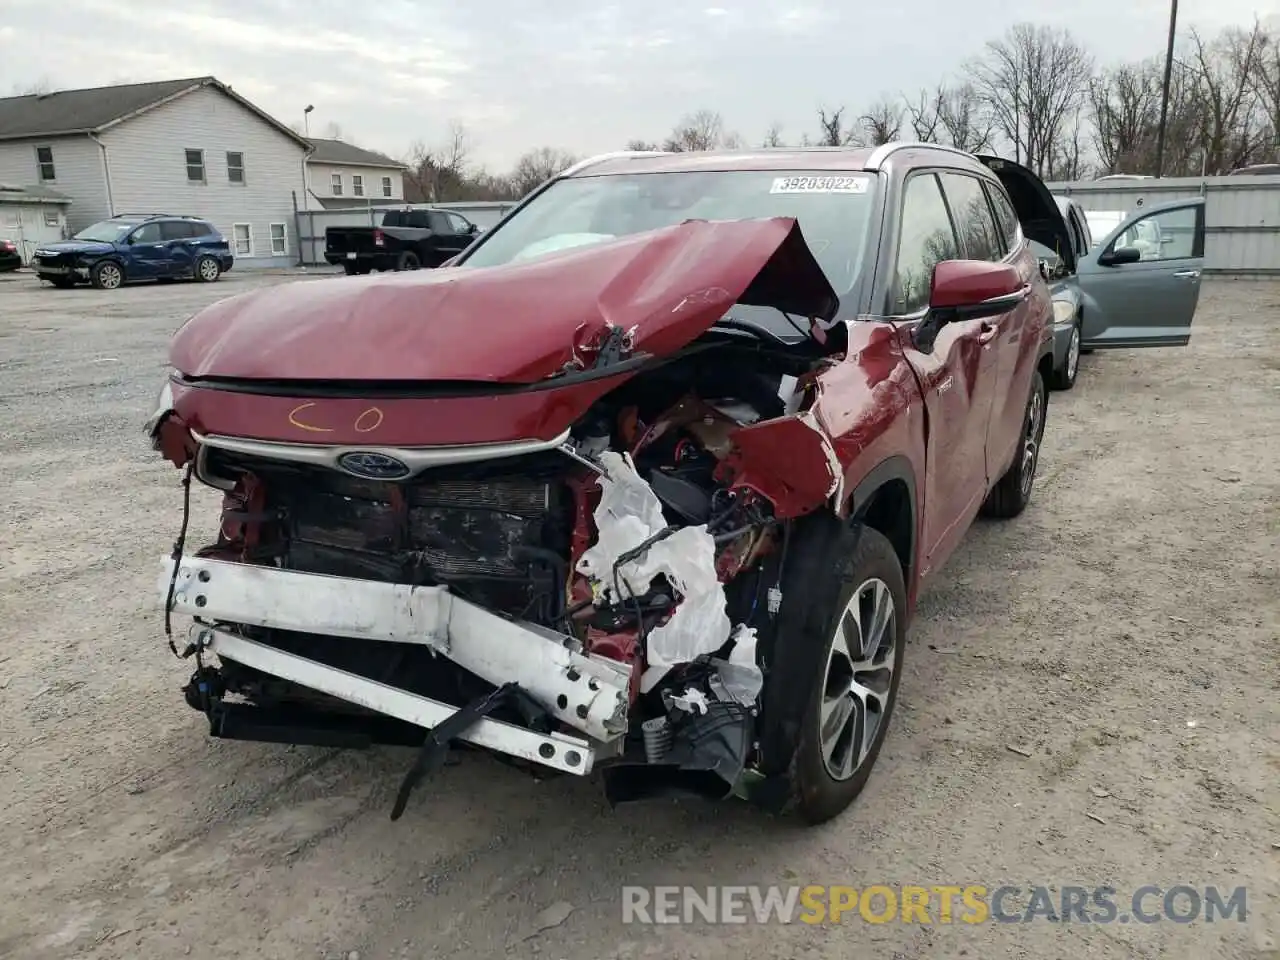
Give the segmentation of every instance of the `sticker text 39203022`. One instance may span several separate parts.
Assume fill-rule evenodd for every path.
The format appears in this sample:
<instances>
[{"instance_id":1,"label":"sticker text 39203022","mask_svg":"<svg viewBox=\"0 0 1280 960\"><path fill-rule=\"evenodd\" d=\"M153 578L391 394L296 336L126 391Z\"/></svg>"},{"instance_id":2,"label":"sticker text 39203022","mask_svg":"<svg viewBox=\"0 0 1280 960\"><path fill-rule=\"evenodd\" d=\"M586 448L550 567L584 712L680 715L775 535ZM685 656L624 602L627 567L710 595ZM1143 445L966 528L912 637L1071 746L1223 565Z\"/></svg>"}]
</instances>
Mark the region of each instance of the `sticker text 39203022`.
<instances>
[{"instance_id":1,"label":"sticker text 39203022","mask_svg":"<svg viewBox=\"0 0 1280 960\"><path fill-rule=\"evenodd\" d=\"M861 194L867 191L869 178L862 176L839 175L835 176L801 176L779 177L773 180L770 193L775 194L810 193L844 193Z\"/></svg>"}]
</instances>

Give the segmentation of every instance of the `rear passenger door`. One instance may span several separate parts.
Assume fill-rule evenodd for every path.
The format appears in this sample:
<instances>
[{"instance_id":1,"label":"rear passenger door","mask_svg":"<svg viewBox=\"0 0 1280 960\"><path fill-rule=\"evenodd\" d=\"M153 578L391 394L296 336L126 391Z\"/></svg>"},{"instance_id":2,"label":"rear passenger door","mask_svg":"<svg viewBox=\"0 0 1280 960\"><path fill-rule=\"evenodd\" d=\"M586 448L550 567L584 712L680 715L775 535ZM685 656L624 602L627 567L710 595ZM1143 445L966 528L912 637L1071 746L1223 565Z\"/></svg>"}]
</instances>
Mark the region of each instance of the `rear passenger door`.
<instances>
[{"instance_id":1,"label":"rear passenger door","mask_svg":"<svg viewBox=\"0 0 1280 960\"><path fill-rule=\"evenodd\" d=\"M1033 285L1042 295L1031 294L1010 311L980 321L985 335L991 339L985 346L996 354L991 414L986 435L986 463L988 480L994 482L1008 467L1021 435L1039 342L1049 307L1047 287ZM987 179L960 172L943 173L942 182L968 259L996 262L1008 261L1018 268L1024 284L1029 284L1039 268L1033 257L1021 256L1021 240L1016 213L1001 187Z\"/></svg>"},{"instance_id":2,"label":"rear passenger door","mask_svg":"<svg viewBox=\"0 0 1280 960\"><path fill-rule=\"evenodd\" d=\"M976 514L987 491L986 440L997 373L997 356L983 319L958 320L942 325L932 349L926 352L914 346L914 329L928 312L934 267L941 261L963 258L962 246L936 173L924 171L910 174L905 182L888 316L900 322L908 335L901 338L905 356L917 377L928 416L922 541L925 555L924 575L943 565Z\"/></svg>"},{"instance_id":3,"label":"rear passenger door","mask_svg":"<svg viewBox=\"0 0 1280 960\"><path fill-rule=\"evenodd\" d=\"M1133 215L1116 227L1077 267L1082 304L1082 345L1092 349L1130 347L1185 346L1190 341L1190 330L1198 304L1204 261L1205 225L1205 200L1200 197L1170 202Z\"/></svg>"},{"instance_id":4,"label":"rear passenger door","mask_svg":"<svg viewBox=\"0 0 1280 960\"><path fill-rule=\"evenodd\" d=\"M164 221L160 225L162 239L168 247L169 262L168 276L188 276L192 274L195 249L195 242L192 238L194 224L186 221Z\"/></svg>"}]
</instances>

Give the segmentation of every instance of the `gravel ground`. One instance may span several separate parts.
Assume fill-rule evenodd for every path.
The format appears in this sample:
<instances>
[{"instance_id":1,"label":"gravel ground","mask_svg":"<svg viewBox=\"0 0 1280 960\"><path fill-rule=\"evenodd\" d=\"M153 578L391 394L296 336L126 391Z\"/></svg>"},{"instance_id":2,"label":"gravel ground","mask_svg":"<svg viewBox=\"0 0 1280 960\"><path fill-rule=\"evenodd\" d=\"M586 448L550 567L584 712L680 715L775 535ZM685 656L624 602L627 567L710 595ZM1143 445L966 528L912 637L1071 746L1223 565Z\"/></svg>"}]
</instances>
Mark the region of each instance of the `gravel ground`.
<instances>
[{"instance_id":1,"label":"gravel ground","mask_svg":"<svg viewBox=\"0 0 1280 960\"><path fill-rule=\"evenodd\" d=\"M191 312L219 297L284 278L239 274L212 286L135 287L112 293L42 290L30 276L0 278L0 483L10 505L0 523L0 861L0 956L17 958L428 957L664 958L897 957L1277 958L1280 934L1280 285L1223 281L1206 284L1190 348L1087 356L1075 391L1053 395L1041 474L1031 509L1012 524L979 524L924 598L913 632L895 725L864 797L838 821L811 831L768 820L745 806L664 803L609 811L592 782L533 781L484 757L468 755L418 792L400 823L387 820L394 790L411 757L395 749L356 753L213 741L177 692L188 671L165 650L153 580L180 518L178 474L146 449L138 430L161 384L167 335ZM664 884L1113 885L1124 897L1143 884L1248 886L1247 922L1126 924L868 924L854 917L838 925L623 925L621 885ZM196 539L211 533L216 500L203 490L193 500Z\"/></svg>"}]
</instances>

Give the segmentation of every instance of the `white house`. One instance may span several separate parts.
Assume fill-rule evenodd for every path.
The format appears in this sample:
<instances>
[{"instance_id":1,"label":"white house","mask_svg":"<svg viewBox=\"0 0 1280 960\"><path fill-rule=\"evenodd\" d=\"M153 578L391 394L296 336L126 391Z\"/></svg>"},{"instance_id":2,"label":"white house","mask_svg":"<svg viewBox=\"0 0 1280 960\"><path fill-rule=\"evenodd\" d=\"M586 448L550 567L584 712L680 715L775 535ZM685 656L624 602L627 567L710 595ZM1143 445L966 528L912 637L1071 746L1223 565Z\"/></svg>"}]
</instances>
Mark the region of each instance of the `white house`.
<instances>
[{"instance_id":1,"label":"white house","mask_svg":"<svg viewBox=\"0 0 1280 960\"><path fill-rule=\"evenodd\" d=\"M41 244L64 239L66 235L67 209L71 202L70 197L42 186L17 186L0 183L0 239L15 241L23 263L29 263L36 247Z\"/></svg>"},{"instance_id":2,"label":"white house","mask_svg":"<svg viewBox=\"0 0 1280 960\"><path fill-rule=\"evenodd\" d=\"M377 204L398 203L404 200L403 173L407 166L382 154L354 146L339 140L311 138L313 151L307 162L309 193L307 208L332 209Z\"/></svg>"},{"instance_id":3,"label":"white house","mask_svg":"<svg viewBox=\"0 0 1280 960\"><path fill-rule=\"evenodd\" d=\"M231 242L240 266L290 265L298 258L294 204L302 199L309 142L212 77L196 78L57 92L0 99L0 182L33 183L71 198L67 224L72 232L114 214L154 213L198 216L210 220Z\"/></svg>"}]
</instances>

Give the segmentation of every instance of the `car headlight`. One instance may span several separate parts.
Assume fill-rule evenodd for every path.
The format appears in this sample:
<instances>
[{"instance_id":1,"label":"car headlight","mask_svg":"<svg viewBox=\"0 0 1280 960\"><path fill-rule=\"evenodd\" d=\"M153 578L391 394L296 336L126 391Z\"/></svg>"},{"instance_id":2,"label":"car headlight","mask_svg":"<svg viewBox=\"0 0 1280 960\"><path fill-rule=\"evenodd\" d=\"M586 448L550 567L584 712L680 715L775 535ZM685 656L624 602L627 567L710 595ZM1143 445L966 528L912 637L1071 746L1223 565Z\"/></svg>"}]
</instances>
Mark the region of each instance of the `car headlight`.
<instances>
[{"instance_id":1,"label":"car headlight","mask_svg":"<svg viewBox=\"0 0 1280 960\"><path fill-rule=\"evenodd\" d=\"M1064 300L1054 300L1053 305L1054 322L1057 324L1063 324L1071 322L1074 318L1076 311L1076 306L1073 302Z\"/></svg>"},{"instance_id":2,"label":"car headlight","mask_svg":"<svg viewBox=\"0 0 1280 960\"><path fill-rule=\"evenodd\" d=\"M144 433L149 437L153 437L156 430L166 415L173 410L174 400L171 382L172 372L167 374L165 381L156 399L153 411L146 421L144 427Z\"/></svg>"}]
</instances>

